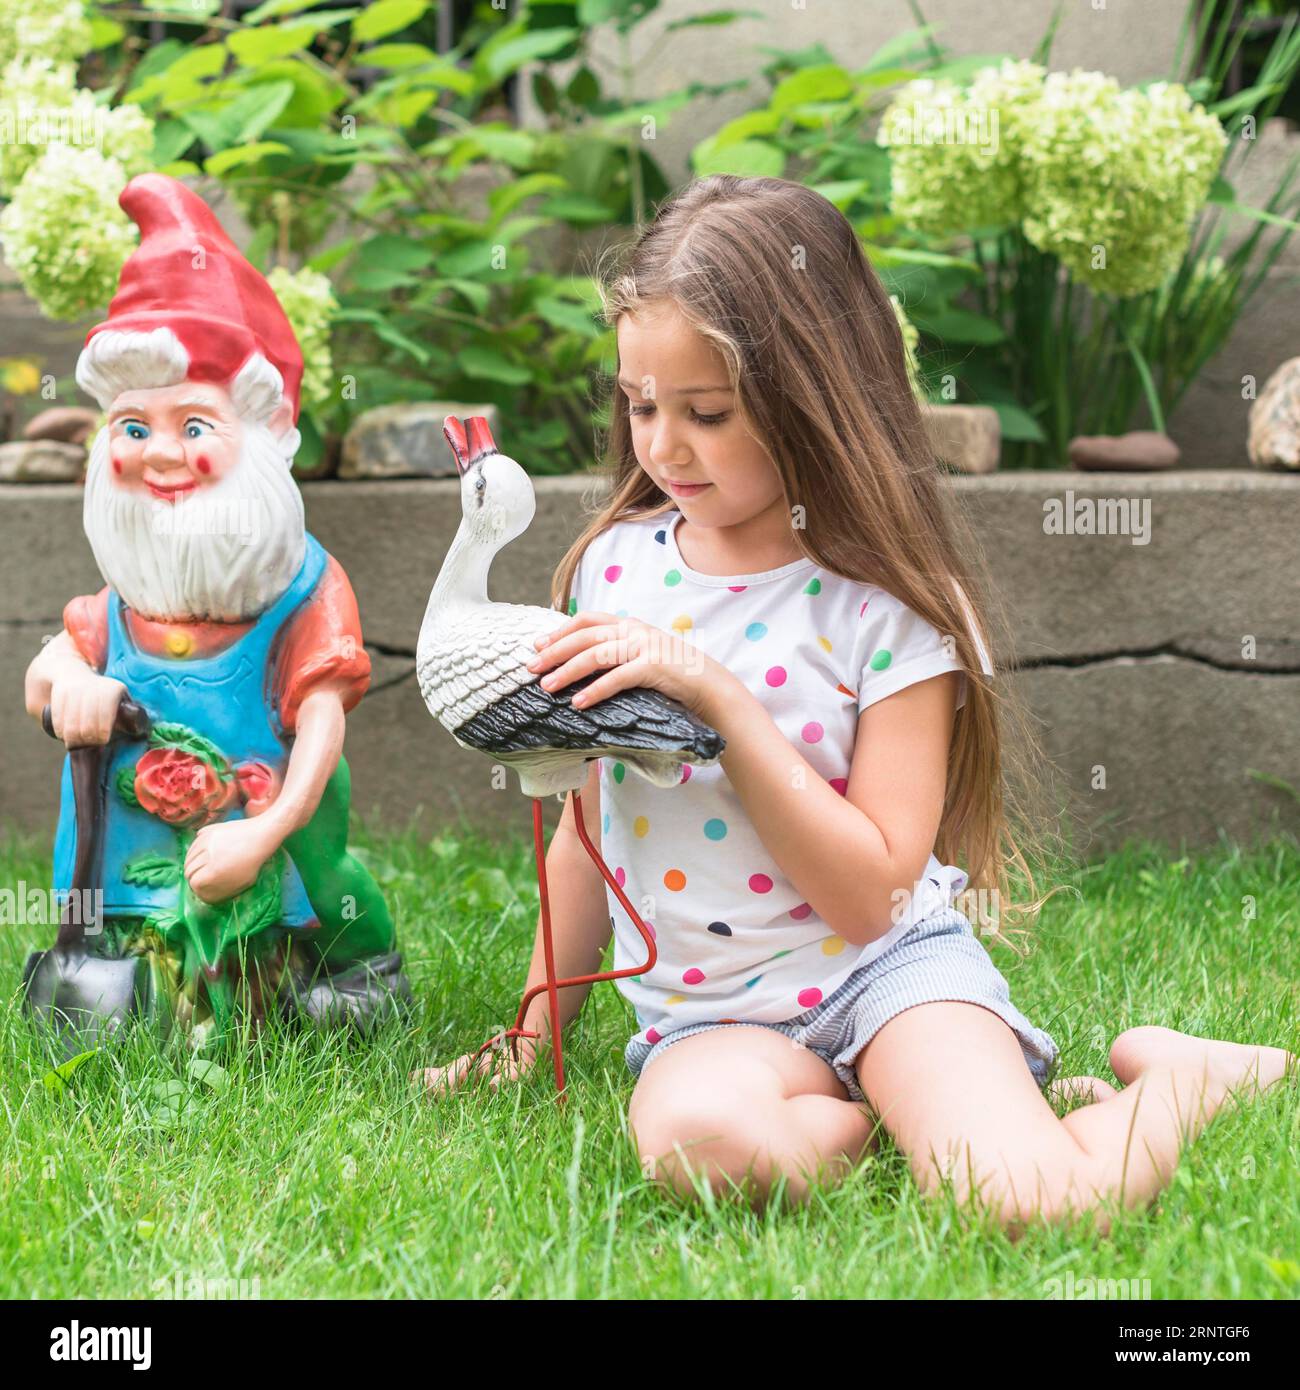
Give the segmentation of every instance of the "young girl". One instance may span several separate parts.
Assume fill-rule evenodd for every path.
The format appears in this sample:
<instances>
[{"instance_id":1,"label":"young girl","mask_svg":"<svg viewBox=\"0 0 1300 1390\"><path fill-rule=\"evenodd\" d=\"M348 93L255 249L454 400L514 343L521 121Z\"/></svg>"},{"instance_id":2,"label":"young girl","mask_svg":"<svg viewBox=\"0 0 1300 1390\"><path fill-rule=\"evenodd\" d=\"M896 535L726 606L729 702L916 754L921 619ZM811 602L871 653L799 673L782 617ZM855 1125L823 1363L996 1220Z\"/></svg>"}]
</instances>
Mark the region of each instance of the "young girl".
<instances>
[{"instance_id":1,"label":"young girl","mask_svg":"<svg viewBox=\"0 0 1300 1390\"><path fill-rule=\"evenodd\" d=\"M617 401L611 417L612 494L557 569L553 598L574 616L540 646L533 668L549 690L604 670L580 700L589 706L624 688L654 687L687 706L727 740L719 765L684 768L680 785L658 789L609 758L596 762L581 799L586 829L656 935L655 968L618 982L639 1023L624 1055L637 1080L628 1118L647 1171L689 1195L694 1174L762 1199L780 1177L794 1196L848 1173L883 1125L905 1153L923 1192L951 1183L959 1202L975 1195L1008 1230L1092 1210L1105 1231L1110 1203L1145 1204L1168 1182L1180 1152L1231 1095L1275 1083L1295 1061L1286 1052L1141 1027L1120 1034L1109 1053L1122 1092L1091 1076L1051 1083L1060 1059L1054 1039L1023 1015L955 898L968 885L1004 921L1042 905L1010 906L1007 868L1028 865L1008 826L1003 766L1038 757L1020 705L994 693L985 638L989 606L926 440L897 318L848 221L821 195L782 179L716 176L694 182L661 209L605 292L618 343ZM580 845L571 797L546 857L560 976L593 972L613 928L616 970L645 961L643 942ZM513 1060L498 1053L492 1085L533 1064L548 1034L544 993L524 1025L541 1035ZM421 1074L438 1092L491 1068L488 1053ZM585 990L562 991L562 1022L577 1016ZM1088 1102L1059 1119L1044 1092ZM544 979L540 936L526 988Z\"/></svg>"}]
</instances>

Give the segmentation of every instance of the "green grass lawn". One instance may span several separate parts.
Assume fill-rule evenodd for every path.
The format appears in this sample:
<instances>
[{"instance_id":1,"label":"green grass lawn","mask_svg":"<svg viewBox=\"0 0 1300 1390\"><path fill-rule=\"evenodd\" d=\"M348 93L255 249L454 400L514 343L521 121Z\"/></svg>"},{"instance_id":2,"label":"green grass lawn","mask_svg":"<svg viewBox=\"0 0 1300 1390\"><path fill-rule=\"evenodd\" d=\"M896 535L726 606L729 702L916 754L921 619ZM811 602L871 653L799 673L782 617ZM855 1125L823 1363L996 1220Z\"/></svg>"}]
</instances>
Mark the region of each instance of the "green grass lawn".
<instances>
[{"instance_id":1,"label":"green grass lawn","mask_svg":"<svg viewBox=\"0 0 1300 1390\"><path fill-rule=\"evenodd\" d=\"M51 944L51 928L9 925L0 935L4 1119L0 1297L149 1297L196 1281L242 1280L262 1299L345 1296L790 1298L851 1297L1043 1297L1089 1280L1127 1280L1154 1299L1300 1297L1300 1207L1296 1194L1300 1091L1293 1082L1211 1124L1154 1208L1125 1216L1108 1239L1085 1230L1036 1230L1018 1243L962 1222L950 1202L920 1198L902 1157L887 1140L845 1185L819 1194L808 1206L755 1212L728 1201L681 1208L643 1178L625 1128L632 1081L621 1060L632 1017L613 985L598 986L568 1041L569 1103L556 1106L548 1068L498 1095L480 1091L432 1105L407 1084L407 1071L474 1047L513 1016L537 915L531 842L359 836L393 903L420 1014L412 1027L368 1046L289 1031L232 1053L222 1091L188 1076L184 1066L131 1041L84 1064L62 1096L41 1081L50 1065L17 1009L20 971L29 948ZM1227 848L1174 864L1168 852L1135 846L1058 879L1078 887L1048 903L1029 959L993 948L1018 1006L1059 1041L1066 1073L1109 1074L1106 1049L1116 1032L1142 1022L1296 1049L1300 848L1287 840L1248 854ZM0 850L0 886L48 883L48 846L11 837Z\"/></svg>"}]
</instances>

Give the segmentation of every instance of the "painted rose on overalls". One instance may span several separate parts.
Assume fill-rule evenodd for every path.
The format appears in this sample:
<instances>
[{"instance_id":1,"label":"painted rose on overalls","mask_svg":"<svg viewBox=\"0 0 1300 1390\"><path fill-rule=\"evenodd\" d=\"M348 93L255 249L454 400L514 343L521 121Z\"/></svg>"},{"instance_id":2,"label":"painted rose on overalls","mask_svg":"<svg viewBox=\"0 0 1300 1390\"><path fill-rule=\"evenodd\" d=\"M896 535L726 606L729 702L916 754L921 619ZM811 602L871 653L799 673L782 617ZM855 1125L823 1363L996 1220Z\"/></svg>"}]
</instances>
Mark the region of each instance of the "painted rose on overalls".
<instances>
[{"instance_id":1,"label":"painted rose on overalls","mask_svg":"<svg viewBox=\"0 0 1300 1390\"><path fill-rule=\"evenodd\" d=\"M124 768L117 787L124 800L137 805L170 825L198 827L217 819L222 811L241 803L250 816L270 806L281 782L272 768L261 762L246 762L234 767L213 745L182 725L168 725L155 728L150 740L152 746L132 769Z\"/></svg>"},{"instance_id":2,"label":"painted rose on overalls","mask_svg":"<svg viewBox=\"0 0 1300 1390\"><path fill-rule=\"evenodd\" d=\"M221 1031L233 1014L233 989L222 959L230 948L277 922L282 908L280 884L284 866L282 850L263 866L254 885L224 902L209 904L191 892L182 870L196 831L240 807L263 809L278 780L271 768L257 760L235 766L214 743L184 725L163 723L152 727L148 748L133 765L125 763L117 773L116 792L125 804L153 816L175 830L176 850L172 857L153 849L124 864L123 878L129 883L176 892L175 907L151 913L144 924L174 955L185 1006L193 1011L202 979L214 1030Z\"/></svg>"},{"instance_id":3,"label":"painted rose on overalls","mask_svg":"<svg viewBox=\"0 0 1300 1390\"><path fill-rule=\"evenodd\" d=\"M55 887L102 889L103 932L74 941L61 927L58 959L28 962L27 1000L48 1015L69 1001L89 1016L121 1021L93 997L114 970L85 964L148 956L157 1012L216 1034L244 998L258 1017L274 1004L319 1026L355 1024L363 1031L404 1011L410 995L387 906L374 879L347 850L350 774L342 755L344 720L369 684L370 668L353 591L341 566L306 529L302 497L292 476L303 362L291 327L270 285L231 242L201 198L174 179L150 173L130 180L119 201L141 230L140 245L127 262L106 320L89 330L76 381L105 411L106 423L90 445L83 526L106 585L67 604L63 632L32 662L27 683L68 748L55 853ZM119 1014L142 1013L124 984Z\"/></svg>"},{"instance_id":4,"label":"painted rose on overalls","mask_svg":"<svg viewBox=\"0 0 1300 1390\"><path fill-rule=\"evenodd\" d=\"M119 780L118 791L124 798L171 825L199 827L218 817L238 797L238 787L229 763L212 745L181 725L155 728L150 742L156 744L142 756L133 769L124 769L125 777Z\"/></svg>"}]
</instances>

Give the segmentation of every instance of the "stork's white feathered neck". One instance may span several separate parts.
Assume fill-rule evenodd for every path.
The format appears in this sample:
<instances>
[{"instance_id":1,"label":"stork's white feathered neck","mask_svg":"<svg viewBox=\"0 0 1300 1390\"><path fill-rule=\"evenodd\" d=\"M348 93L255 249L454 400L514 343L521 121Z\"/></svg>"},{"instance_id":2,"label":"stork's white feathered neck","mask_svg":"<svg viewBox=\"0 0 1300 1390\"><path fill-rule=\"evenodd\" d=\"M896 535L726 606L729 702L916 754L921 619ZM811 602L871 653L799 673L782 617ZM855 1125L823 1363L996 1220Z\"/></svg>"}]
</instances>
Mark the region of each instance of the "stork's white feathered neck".
<instances>
[{"instance_id":1,"label":"stork's white feathered neck","mask_svg":"<svg viewBox=\"0 0 1300 1390\"><path fill-rule=\"evenodd\" d=\"M463 519L448 551L430 596L427 613L433 613L452 606L478 606L488 604L487 579L493 561L501 546L492 544L468 519Z\"/></svg>"}]
</instances>

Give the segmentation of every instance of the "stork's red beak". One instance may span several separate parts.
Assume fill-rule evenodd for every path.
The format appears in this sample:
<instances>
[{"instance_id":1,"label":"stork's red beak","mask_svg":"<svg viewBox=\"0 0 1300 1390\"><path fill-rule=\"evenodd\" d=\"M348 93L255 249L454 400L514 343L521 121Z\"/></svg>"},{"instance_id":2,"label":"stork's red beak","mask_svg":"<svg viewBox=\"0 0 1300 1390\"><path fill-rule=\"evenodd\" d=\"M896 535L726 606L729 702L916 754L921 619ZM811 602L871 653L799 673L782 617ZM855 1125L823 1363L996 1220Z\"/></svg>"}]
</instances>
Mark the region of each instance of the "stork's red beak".
<instances>
[{"instance_id":1,"label":"stork's red beak","mask_svg":"<svg viewBox=\"0 0 1300 1390\"><path fill-rule=\"evenodd\" d=\"M468 446L465 426L455 415L447 415L444 420L443 432L453 452L459 475L463 476L468 463Z\"/></svg>"},{"instance_id":2,"label":"stork's red beak","mask_svg":"<svg viewBox=\"0 0 1300 1390\"><path fill-rule=\"evenodd\" d=\"M448 415L444 421L443 431L453 451L459 473L462 477L467 469L489 454L498 452L485 417L471 417L463 423L453 415Z\"/></svg>"}]
</instances>

